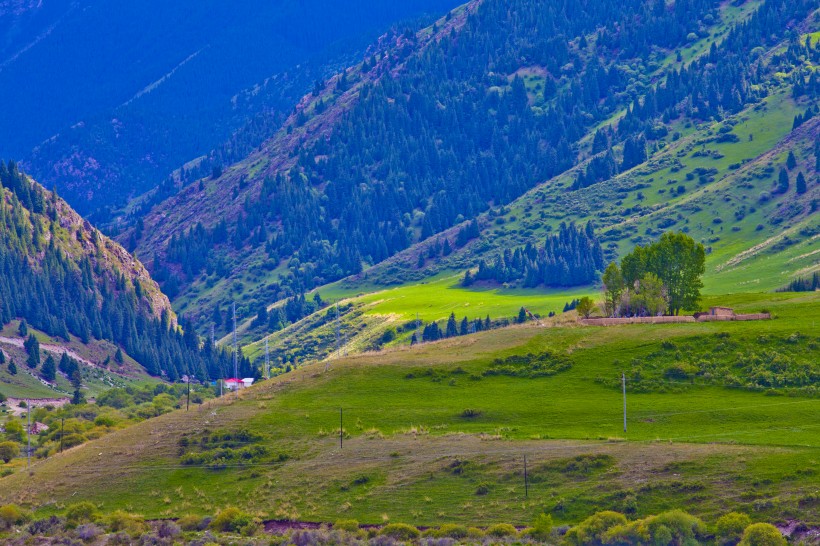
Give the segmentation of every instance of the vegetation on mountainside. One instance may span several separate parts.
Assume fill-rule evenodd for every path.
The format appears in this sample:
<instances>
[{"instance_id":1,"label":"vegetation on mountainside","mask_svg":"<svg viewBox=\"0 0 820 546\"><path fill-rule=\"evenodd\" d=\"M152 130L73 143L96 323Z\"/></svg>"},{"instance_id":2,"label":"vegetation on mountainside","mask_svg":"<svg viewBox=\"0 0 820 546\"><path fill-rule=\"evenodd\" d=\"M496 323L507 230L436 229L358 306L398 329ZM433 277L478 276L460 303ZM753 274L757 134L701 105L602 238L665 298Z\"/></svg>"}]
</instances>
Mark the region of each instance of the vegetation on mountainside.
<instances>
[{"instance_id":1,"label":"vegetation on mountainside","mask_svg":"<svg viewBox=\"0 0 820 546\"><path fill-rule=\"evenodd\" d=\"M597 272L603 269L603 255L592 224L588 223L584 229L577 228L574 224L568 226L562 223L557 234L548 237L543 247L538 248L530 244L514 251L506 250L489 265L483 260L479 261L475 274L468 270L465 274L463 285L470 286L474 281L491 280L498 283L519 282L527 289L541 285L548 287L565 287L591 284L597 280Z\"/></svg>"},{"instance_id":2,"label":"vegetation on mountainside","mask_svg":"<svg viewBox=\"0 0 820 546\"><path fill-rule=\"evenodd\" d=\"M606 0L580 8L574 3L564 3L549 11L536 2L484 2L468 17L464 27L416 52L412 51L413 36L405 36L404 49L389 53L405 62L394 77L381 76L377 83L365 85L353 110L338 121L330 138L296 150L294 169L246 178L233 197L245 203L237 219L227 219L227 240L204 246L199 232L176 239L176 246L204 249L198 263L232 263L249 258L250 249L266 248L266 260L254 252L253 266L279 272L284 287L296 292L360 271L363 263L376 264L413 244L488 209L488 203L508 203L539 182L572 168L576 157L573 148L593 125L608 119L629 102L628 87L636 83L629 64L659 49L676 47L715 21L718 2L700 1L677 2L675 9L657 9L657 5L636 0L625 3ZM518 71L530 68L543 76L530 90ZM629 44L626 37L644 36L638 43ZM215 221L207 231L219 232ZM198 278L186 276L184 286Z\"/></svg>"},{"instance_id":3,"label":"vegetation on mountainside","mask_svg":"<svg viewBox=\"0 0 820 546\"><path fill-rule=\"evenodd\" d=\"M481 236L418 272L414 270L417 252L407 252L368 272L368 283L385 284L414 281L437 272L468 267L499 252L543 239L561 222L583 223L593 219L608 262L674 226L697 238L707 249L707 289L713 293L735 290L739 284L745 288L772 289L785 284L790 276L811 265L812 233L811 212L816 209L817 174L813 151L818 129L812 114L816 100L793 85L816 52L816 41L810 53L805 46L809 25L800 21L810 11L796 3L772 2L747 25L739 24L730 43L718 41L707 59L730 58L735 70L753 71L752 95L735 115L722 97L733 94L739 78L724 79L710 64L691 66L699 74L685 76L724 92L717 97L718 111L703 103L691 112L679 83L673 84L682 109L670 108L640 124L647 141L648 162L628 171L573 191L578 169L555 178L507 206L497 207L480 217ZM582 144L582 159L594 162L604 143L609 143L617 164L620 152L615 115L610 123L589 134ZM731 48L739 42L755 41L774 19L782 21L782 27L755 47L749 46L735 56ZM778 172L792 150L797 166L788 172L791 183L788 193L778 192ZM658 70L658 93L665 93L665 70ZM689 65L675 62L672 54L662 66L689 69ZM807 191L801 194L796 189L798 177L805 181ZM788 134L798 116L797 130ZM436 238L453 237L452 230ZM735 258L742 259L744 267L737 267ZM746 52L755 50L750 62ZM755 275L749 278L750 263ZM698 93L700 102L707 93Z\"/></svg>"},{"instance_id":4,"label":"vegetation on mountainside","mask_svg":"<svg viewBox=\"0 0 820 546\"><path fill-rule=\"evenodd\" d=\"M48 334L68 341L71 334L86 344L92 339L112 341L120 345L151 374L175 380L185 373L201 377L222 377L229 364L229 356L206 345L206 351L200 351L199 340L191 328L184 336L173 323L169 304L141 267L123 250L102 236L97 230L73 223L70 209L53 193L47 192L19 171L14 163L0 163L0 324L4 325L17 318L23 318L32 326ZM40 366L35 350L28 350L29 368Z\"/></svg>"},{"instance_id":5,"label":"vegetation on mountainside","mask_svg":"<svg viewBox=\"0 0 820 546\"><path fill-rule=\"evenodd\" d=\"M192 514L206 516L230 504L264 519L326 521L342 517L373 523L405 521L417 525L508 521L521 526L546 511L558 525L577 524L605 506L626 512L631 521L678 508L712 523L731 509L749 514L755 522L798 519L810 527L820 521L815 464L817 398L809 391L785 385L748 388L769 372L776 379L787 356L816 371L817 338L808 336L812 321L820 320L816 293L723 296L703 302L749 312L767 308L779 318L769 321L547 328L521 326L369 355L334 359L328 371L321 362L186 412L175 412L111 433L88 445L37 463L31 476L17 473L2 479L0 502L22 502L47 517L78 496L110 511L135 506L149 518L169 518ZM190 452L216 454L215 435L246 430L254 444L228 446L235 451L258 445L268 450L258 463L236 461L219 470L180 462L180 440L210 439ZM723 373L725 357L740 386L699 376L693 382L663 376L676 352L663 346L674 342L683 355L680 364L709 359L711 373ZM781 357L743 368L742 344L764 335ZM630 369L632 358L652 364L645 372L668 387L642 392ZM565 356L573 365L557 373L529 376L528 365L557 368ZM623 394L614 384L626 371L628 432L623 432ZM497 359L515 374L485 374ZM523 454L528 458L529 497L524 497ZM795 332L805 332L795 347L787 340ZM339 447L341 407L343 446Z\"/></svg>"}]
</instances>

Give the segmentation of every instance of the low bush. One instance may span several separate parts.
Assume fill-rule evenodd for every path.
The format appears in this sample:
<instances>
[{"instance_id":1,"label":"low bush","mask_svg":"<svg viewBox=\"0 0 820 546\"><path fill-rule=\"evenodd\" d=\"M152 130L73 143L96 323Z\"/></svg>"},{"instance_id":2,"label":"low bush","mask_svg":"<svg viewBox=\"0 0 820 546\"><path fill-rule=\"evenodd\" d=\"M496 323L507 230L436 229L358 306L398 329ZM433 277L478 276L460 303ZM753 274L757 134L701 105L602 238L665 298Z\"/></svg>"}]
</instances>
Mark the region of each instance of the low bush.
<instances>
[{"instance_id":1,"label":"low bush","mask_svg":"<svg viewBox=\"0 0 820 546\"><path fill-rule=\"evenodd\" d=\"M69 505L65 512L65 517L70 526L75 526L84 523L91 523L96 521L99 516L96 506L90 502L85 501Z\"/></svg>"},{"instance_id":2,"label":"low bush","mask_svg":"<svg viewBox=\"0 0 820 546\"><path fill-rule=\"evenodd\" d=\"M125 533L133 537L143 533L147 531L148 527L143 517L138 515L129 513L121 510L117 510L108 515L105 519L106 526L111 533Z\"/></svg>"},{"instance_id":3,"label":"low bush","mask_svg":"<svg viewBox=\"0 0 820 546\"><path fill-rule=\"evenodd\" d=\"M381 529L380 534L397 540L409 541L419 538L421 534L417 528L411 525L403 523L392 523L385 526Z\"/></svg>"},{"instance_id":4,"label":"low bush","mask_svg":"<svg viewBox=\"0 0 820 546\"><path fill-rule=\"evenodd\" d=\"M716 523L715 528L715 534L720 544L735 544L740 541L744 531L751 523L750 517L745 514L735 512L731 512L722 516Z\"/></svg>"},{"instance_id":5,"label":"low bush","mask_svg":"<svg viewBox=\"0 0 820 546\"><path fill-rule=\"evenodd\" d=\"M176 523L182 530L187 532L194 531L200 531L204 529L207 525L201 517L193 515L186 515L178 519Z\"/></svg>"},{"instance_id":6,"label":"low bush","mask_svg":"<svg viewBox=\"0 0 820 546\"><path fill-rule=\"evenodd\" d=\"M627 518L622 514L611 511L603 511L592 515L568 531L565 537L568 543L580 546L591 544L601 544L606 533L611 529L627 525Z\"/></svg>"},{"instance_id":7,"label":"low bush","mask_svg":"<svg viewBox=\"0 0 820 546\"><path fill-rule=\"evenodd\" d=\"M338 520L334 523L333 528L340 531L351 532L351 533L359 531L359 521L351 519L346 520Z\"/></svg>"},{"instance_id":8,"label":"low bush","mask_svg":"<svg viewBox=\"0 0 820 546\"><path fill-rule=\"evenodd\" d=\"M0 506L0 528L5 529L9 529L14 526L23 524L27 519L26 513L19 506L12 504L8 504L6 505Z\"/></svg>"},{"instance_id":9,"label":"low bush","mask_svg":"<svg viewBox=\"0 0 820 546\"><path fill-rule=\"evenodd\" d=\"M499 523L491 526L486 529L486 535L498 538L509 537L514 537L518 535L518 531L513 525L505 523Z\"/></svg>"},{"instance_id":10,"label":"low bush","mask_svg":"<svg viewBox=\"0 0 820 546\"><path fill-rule=\"evenodd\" d=\"M738 546L786 546L787 542L778 529L772 525L765 523L754 523L745 529L741 540Z\"/></svg>"},{"instance_id":11,"label":"low bush","mask_svg":"<svg viewBox=\"0 0 820 546\"><path fill-rule=\"evenodd\" d=\"M251 515L241 511L233 507L228 507L218 513L210 523L210 527L216 531L238 533L247 536L251 536L257 532L260 526L260 522Z\"/></svg>"},{"instance_id":12,"label":"low bush","mask_svg":"<svg viewBox=\"0 0 820 546\"><path fill-rule=\"evenodd\" d=\"M455 524L444 524L431 532L432 537L445 538L462 539L468 537L468 530L466 526Z\"/></svg>"}]
</instances>

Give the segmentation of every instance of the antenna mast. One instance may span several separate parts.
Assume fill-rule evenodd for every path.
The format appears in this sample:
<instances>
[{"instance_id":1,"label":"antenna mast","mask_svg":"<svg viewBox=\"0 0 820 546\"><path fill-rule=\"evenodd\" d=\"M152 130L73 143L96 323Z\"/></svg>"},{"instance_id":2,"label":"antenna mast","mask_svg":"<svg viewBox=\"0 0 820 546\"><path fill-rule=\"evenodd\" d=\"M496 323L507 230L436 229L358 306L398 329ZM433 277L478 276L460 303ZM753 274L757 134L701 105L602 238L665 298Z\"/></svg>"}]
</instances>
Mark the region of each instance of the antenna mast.
<instances>
[{"instance_id":1,"label":"antenna mast","mask_svg":"<svg viewBox=\"0 0 820 546\"><path fill-rule=\"evenodd\" d=\"M238 353L237 330L236 305L234 301L232 310L233 312L233 350L234 378L238 378Z\"/></svg>"}]
</instances>

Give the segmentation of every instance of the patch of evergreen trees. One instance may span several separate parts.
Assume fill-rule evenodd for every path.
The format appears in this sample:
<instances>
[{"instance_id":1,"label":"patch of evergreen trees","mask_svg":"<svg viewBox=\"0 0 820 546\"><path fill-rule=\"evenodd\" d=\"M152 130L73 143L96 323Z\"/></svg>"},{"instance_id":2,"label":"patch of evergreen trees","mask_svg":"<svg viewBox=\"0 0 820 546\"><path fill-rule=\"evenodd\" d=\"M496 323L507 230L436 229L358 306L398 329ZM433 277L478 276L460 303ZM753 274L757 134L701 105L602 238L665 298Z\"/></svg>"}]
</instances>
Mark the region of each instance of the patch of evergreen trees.
<instances>
[{"instance_id":1,"label":"patch of evergreen trees","mask_svg":"<svg viewBox=\"0 0 820 546\"><path fill-rule=\"evenodd\" d=\"M558 233L547 237L543 246L537 247L529 243L524 247L513 250L507 249L491 263L479 260L477 273L473 274L468 271L465 275L464 284L468 285L475 281L494 281L500 283L520 283L525 287L535 287L541 285L552 287L564 287L590 284L596 280L599 271L603 270L603 253L592 224L588 223L584 229L573 224L562 223Z\"/></svg>"},{"instance_id":2,"label":"patch of evergreen trees","mask_svg":"<svg viewBox=\"0 0 820 546\"><path fill-rule=\"evenodd\" d=\"M131 288L123 276L106 269L104 264L89 256L69 256L46 234L54 231L59 223L53 194L49 194L22 174L13 162L7 164L0 162L0 284L0 324L6 324L16 318L24 318L26 323L53 336L68 340L71 333L87 343L91 338L111 341L121 346L152 375L164 374L173 381L183 374L192 374L202 379L222 376L222 370L227 368L231 358L206 345L206 350L200 351L198 340L186 340L178 329L172 327L167 312L160 320L148 313L149 303L142 297L140 289ZM28 365L33 368L40 364L39 345L31 335L27 341Z\"/></svg>"},{"instance_id":3,"label":"patch of evergreen trees","mask_svg":"<svg viewBox=\"0 0 820 546\"><path fill-rule=\"evenodd\" d=\"M780 292L808 292L820 290L820 272L815 272L812 276L806 277L800 277L793 280L785 287L778 290Z\"/></svg>"}]
</instances>

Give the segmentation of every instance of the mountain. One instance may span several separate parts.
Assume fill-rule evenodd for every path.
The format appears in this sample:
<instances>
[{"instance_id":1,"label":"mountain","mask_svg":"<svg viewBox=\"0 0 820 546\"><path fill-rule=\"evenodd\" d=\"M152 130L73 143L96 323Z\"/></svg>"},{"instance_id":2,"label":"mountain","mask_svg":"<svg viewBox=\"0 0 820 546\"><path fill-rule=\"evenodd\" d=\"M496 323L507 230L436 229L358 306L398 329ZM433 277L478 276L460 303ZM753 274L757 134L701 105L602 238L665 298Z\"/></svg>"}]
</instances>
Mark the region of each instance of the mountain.
<instances>
[{"instance_id":1,"label":"mountain","mask_svg":"<svg viewBox=\"0 0 820 546\"><path fill-rule=\"evenodd\" d=\"M809 33L816 0L726 2L691 0L676 2L548 2L521 0L512 4L492 0L470 3L420 31L396 36L371 55L303 98L280 132L244 160L184 188L154 208L120 240L136 247L180 308L203 326L232 300L238 301L241 317L254 316L261 307L351 275L363 286L416 282L443 271L460 271L558 231L561 223L594 224L607 261L674 226L698 235L710 248L710 272L766 240L779 265L794 257L811 266L817 192L811 153L799 154L809 190L797 196L773 187L769 165L799 141L802 148L813 146L814 121L788 136L797 116L812 118L816 110L817 79L809 69L819 52ZM775 245L786 224L793 244ZM779 277L769 276L755 286L773 288ZM738 268L723 266L723 279Z\"/></svg>"},{"instance_id":2,"label":"mountain","mask_svg":"<svg viewBox=\"0 0 820 546\"><path fill-rule=\"evenodd\" d=\"M16 163L0 163L0 325L4 326L14 320L24 320L33 328L67 343L76 340L85 345L97 341L108 341L120 347L149 373L174 380L187 373L203 378L224 376L231 359L207 346L201 352L199 342L190 328L186 337L178 327L169 302L142 264L115 242L101 234L54 193L47 191L18 170Z\"/></svg>"},{"instance_id":3,"label":"mountain","mask_svg":"<svg viewBox=\"0 0 820 546\"><path fill-rule=\"evenodd\" d=\"M278 127L281 115L332 68L345 63L390 26L453 7L456 0L414 0L398 3L358 0L342 3L325 0L291 1L193 2L69 0L51 0L43 2L5 2L0 10L0 102L17 105L0 118L1 132L19 135L0 144L0 157L17 157L35 177L49 187L56 185L63 196L84 216L96 210L101 221L109 217L98 210L122 206L127 199L150 190L185 163L210 154L213 163L238 161L225 149L238 143L252 150Z\"/></svg>"}]
</instances>

